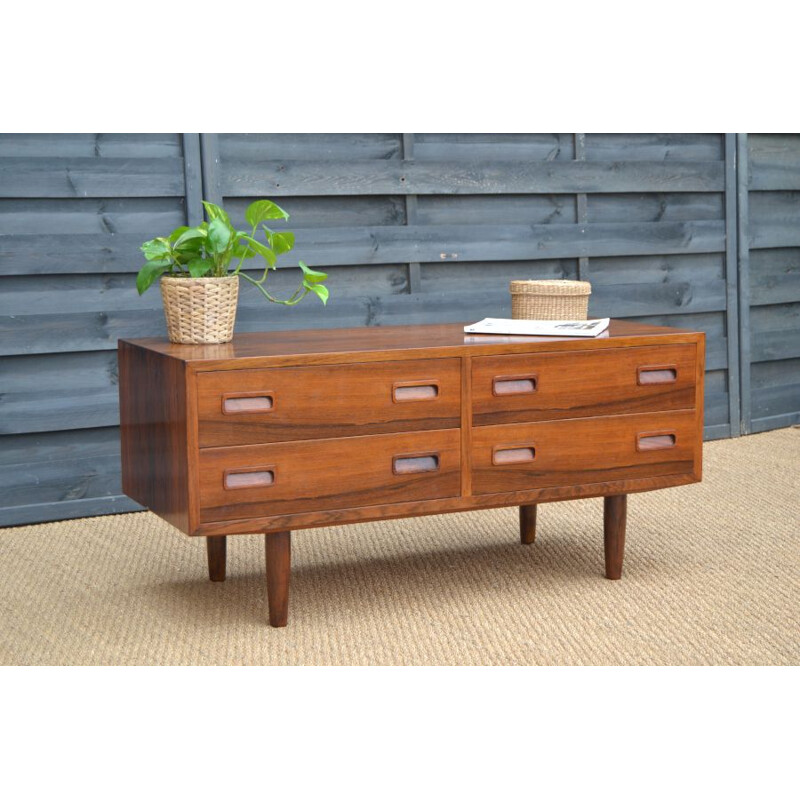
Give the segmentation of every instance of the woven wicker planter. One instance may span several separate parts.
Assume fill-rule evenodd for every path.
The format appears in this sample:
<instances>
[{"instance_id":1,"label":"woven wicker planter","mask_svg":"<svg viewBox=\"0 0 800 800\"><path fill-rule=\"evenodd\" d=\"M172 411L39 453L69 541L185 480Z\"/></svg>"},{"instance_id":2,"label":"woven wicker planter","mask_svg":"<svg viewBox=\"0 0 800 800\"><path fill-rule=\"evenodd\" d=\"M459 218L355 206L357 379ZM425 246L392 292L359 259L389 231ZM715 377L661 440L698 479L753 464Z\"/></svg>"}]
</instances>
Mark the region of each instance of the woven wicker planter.
<instances>
[{"instance_id":1,"label":"woven wicker planter","mask_svg":"<svg viewBox=\"0 0 800 800\"><path fill-rule=\"evenodd\" d=\"M516 280L509 283L512 299L512 319L548 320L587 320L589 294L591 294L591 283L583 281L555 280Z\"/></svg>"},{"instance_id":2,"label":"woven wicker planter","mask_svg":"<svg viewBox=\"0 0 800 800\"><path fill-rule=\"evenodd\" d=\"M162 277L160 283L169 339L171 342L184 344L228 342L232 339L238 299L239 278L235 275L218 278L196 278Z\"/></svg>"}]
</instances>

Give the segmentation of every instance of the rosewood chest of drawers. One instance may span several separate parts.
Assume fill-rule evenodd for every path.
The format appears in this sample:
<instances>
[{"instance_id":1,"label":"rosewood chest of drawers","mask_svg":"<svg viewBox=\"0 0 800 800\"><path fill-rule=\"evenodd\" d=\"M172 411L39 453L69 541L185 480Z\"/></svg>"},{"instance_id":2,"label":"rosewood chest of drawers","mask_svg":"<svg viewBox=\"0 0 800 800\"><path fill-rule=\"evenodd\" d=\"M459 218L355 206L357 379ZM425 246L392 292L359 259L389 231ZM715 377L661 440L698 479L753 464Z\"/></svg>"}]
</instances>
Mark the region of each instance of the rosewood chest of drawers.
<instances>
[{"instance_id":1,"label":"rosewood chest of drawers","mask_svg":"<svg viewBox=\"0 0 800 800\"><path fill-rule=\"evenodd\" d=\"M536 503L604 495L606 576L621 577L627 494L701 480L704 353L704 334L614 320L606 334L594 339L465 335L461 324L243 334L222 345L176 345L159 338L118 342L123 491L189 535L206 537L211 580L225 580L226 536L247 533L265 534L270 623L278 627L287 623L291 531L311 527L513 505L519 506L522 543L534 542Z\"/></svg>"}]
</instances>

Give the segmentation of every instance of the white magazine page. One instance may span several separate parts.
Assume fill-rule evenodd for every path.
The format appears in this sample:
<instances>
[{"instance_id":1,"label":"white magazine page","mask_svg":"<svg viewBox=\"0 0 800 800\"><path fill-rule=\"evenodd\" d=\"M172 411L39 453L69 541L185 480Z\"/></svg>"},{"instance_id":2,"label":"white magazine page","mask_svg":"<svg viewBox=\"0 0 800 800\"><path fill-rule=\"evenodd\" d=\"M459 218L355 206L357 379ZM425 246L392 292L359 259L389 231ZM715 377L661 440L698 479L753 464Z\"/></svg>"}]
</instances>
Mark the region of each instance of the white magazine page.
<instances>
[{"instance_id":1,"label":"white magazine page","mask_svg":"<svg viewBox=\"0 0 800 800\"><path fill-rule=\"evenodd\" d=\"M606 318L589 320L528 320L487 318L464 328L464 333L513 335L594 337L604 332L608 327L610 319Z\"/></svg>"}]
</instances>

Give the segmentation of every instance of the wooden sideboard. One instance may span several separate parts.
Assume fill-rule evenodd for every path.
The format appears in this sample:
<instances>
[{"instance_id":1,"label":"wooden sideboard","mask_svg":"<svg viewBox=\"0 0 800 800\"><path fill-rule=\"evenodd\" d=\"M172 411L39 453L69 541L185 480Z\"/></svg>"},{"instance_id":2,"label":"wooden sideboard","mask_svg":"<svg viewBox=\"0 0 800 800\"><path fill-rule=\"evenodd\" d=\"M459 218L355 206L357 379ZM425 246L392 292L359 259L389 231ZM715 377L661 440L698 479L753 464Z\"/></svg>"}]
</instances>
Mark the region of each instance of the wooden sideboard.
<instances>
[{"instance_id":1,"label":"wooden sideboard","mask_svg":"<svg viewBox=\"0 0 800 800\"><path fill-rule=\"evenodd\" d=\"M704 333L613 320L607 333L592 339L467 335L460 324L240 334L230 344L177 346L162 339L119 340L119 366L123 491L190 536L206 536L210 579L225 580L226 536L247 533L265 533L270 624L277 627L287 624L291 529L514 505L519 506L521 542L534 542L537 503L603 495L606 577L621 578L627 494L700 481L703 417Z\"/></svg>"}]
</instances>

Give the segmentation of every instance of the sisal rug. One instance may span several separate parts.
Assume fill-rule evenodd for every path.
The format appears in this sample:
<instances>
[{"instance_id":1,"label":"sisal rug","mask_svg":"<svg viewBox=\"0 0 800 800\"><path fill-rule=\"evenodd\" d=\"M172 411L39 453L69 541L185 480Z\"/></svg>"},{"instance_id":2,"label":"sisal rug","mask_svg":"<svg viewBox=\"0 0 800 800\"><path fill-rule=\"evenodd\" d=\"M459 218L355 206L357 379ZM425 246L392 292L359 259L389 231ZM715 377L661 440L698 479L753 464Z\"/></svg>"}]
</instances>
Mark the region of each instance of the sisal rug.
<instances>
[{"instance_id":1,"label":"sisal rug","mask_svg":"<svg viewBox=\"0 0 800 800\"><path fill-rule=\"evenodd\" d=\"M125 514L0 530L0 663L8 665L218 664L249 665L791 665L800 662L800 429L790 429L705 444L704 483L630 496L624 579L613 582L603 578L602 499L541 504L536 544L519 545L515 508L295 532L289 627L273 630L266 622L263 536L241 536L228 539L228 581L214 585L207 580L204 540L187 538L150 513Z\"/></svg>"}]
</instances>

